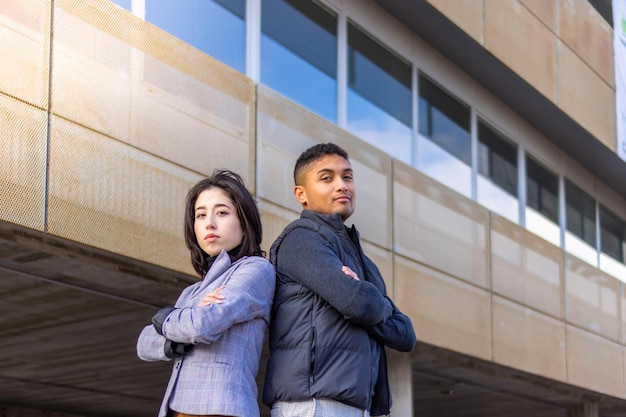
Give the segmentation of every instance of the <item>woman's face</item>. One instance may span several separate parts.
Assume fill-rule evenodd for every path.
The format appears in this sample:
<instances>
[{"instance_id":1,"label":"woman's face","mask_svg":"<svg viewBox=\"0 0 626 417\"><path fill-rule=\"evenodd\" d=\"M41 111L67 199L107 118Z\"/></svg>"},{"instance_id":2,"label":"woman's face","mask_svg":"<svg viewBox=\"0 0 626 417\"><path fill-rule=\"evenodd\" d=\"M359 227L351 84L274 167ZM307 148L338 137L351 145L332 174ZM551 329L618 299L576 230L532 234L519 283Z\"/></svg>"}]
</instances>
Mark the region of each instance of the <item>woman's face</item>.
<instances>
[{"instance_id":1,"label":"woman's face","mask_svg":"<svg viewBox=\"0 0 626 417\"><path fill-rule=\"evenodd\" d=\"M243 237L243 231L237 213L235 206L229 197L221 188L213 187L200 193L195 203L195 215L194 228L196 239L201 249L210 256L216 256L223 250L229 251L242 243Z\"/></svg>"}]
</instances>

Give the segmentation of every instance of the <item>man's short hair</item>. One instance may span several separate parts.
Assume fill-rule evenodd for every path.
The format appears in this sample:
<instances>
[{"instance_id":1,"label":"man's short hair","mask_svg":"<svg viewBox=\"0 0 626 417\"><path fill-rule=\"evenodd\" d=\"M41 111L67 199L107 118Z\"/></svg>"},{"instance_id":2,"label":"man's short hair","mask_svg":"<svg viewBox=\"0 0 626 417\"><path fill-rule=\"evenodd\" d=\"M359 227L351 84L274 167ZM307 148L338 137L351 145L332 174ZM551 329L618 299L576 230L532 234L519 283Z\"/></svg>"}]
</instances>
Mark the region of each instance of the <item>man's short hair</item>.
<instances>
[{"instance_id":1,"label":"man's short hair","mask_svg":"<svg viewBox=\"0 0 626 417\"><path fill-rule=\"evenodd\" d=\"M317 144L307 149L301 153L296 162L294 169L294 181L295 185L301 185L304 181L304 169L312 163L328 155L337 155L342 157L347 160L349 159L347 153L344 149L333 143L320 143L322 144Z\"/></svg>"}]
</instances>

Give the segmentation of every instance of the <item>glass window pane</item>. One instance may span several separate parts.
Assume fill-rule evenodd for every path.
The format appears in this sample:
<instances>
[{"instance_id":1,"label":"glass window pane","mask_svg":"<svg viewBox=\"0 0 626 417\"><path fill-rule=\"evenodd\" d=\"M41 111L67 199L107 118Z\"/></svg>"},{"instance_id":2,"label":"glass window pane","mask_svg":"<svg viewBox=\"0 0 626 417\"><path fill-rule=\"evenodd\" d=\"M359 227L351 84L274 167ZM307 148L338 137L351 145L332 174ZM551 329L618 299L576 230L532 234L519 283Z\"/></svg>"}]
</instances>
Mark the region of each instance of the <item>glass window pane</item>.
<instances>
[{"instance_id":1,"label":"glass window pane","mask_svg":"<svg viewBox=\"0 0 626 417\"><path fill-rule=\"evenodd\" d=\"M517 164L517 146L497 133L480 120L478 126L478 161L477 196L479 202L495 212L515 222L519 222L519 202L517 197L518 175Z\"/></svg>"},{"instance_id":2,"label":"glass window pane","mask_svg":"<svg viewBox=\"0 0 626 417\"><path fill-rule=\"evenodd\" d=\"M559 190L559 181L558 176L546 168L538 162L531 156L526 154L526 179L527 204L525 212L525 225L528 230L538 235L557 246L561 246L561 234L558 217L559 217L559 204L558 200Z\"/></svg>"},{"instance_id":3,"label":"glass window pane","mask_svg":"<svg viewBox=\"0 0 626 417\"><path fill-rule=\"evenodd\" d=\"M169 0L145 0L145 19L196 48L214 57L241 72L245 72L245 0L188 0L177 2Z\"/></svg>"},{"instance_id":4,"label":"glass window pane","mask_svg":"<svg viewBox=\"0 0 626 417\"><path fill-rule=\"evenodd\" d=\"M262 0L261 71L261 82L292 100L332 122L337 122L337 36L337 17L321 6L309 0Z\"/></svg>"},{"instance_id":5,"label":"glass window pane","mask_svg":"<svg viewBox=\"0 0 626 417\"><path fill-rule=\"evenodd\" d=\"M348 83L347 106L347 128L353 133L388 153L392 156L410 164L412 153L412 141L411 66L396 55L352 24L348 24Z\"/></svg>"},{"instance_id":6,"label":"glass window pane","mask_svg":"<svg viewBox=\"0 0 626 417\"><path fill-rule=\"evenodd\" d=\"M596 233L595 210L595 203L594 199L568 180L566 180L566 186L565 190L566 196L566 226L567 230L596 249Z\"/></svg>"},{"instance_id":7,"label":"glass window pane","mask_svg":"<svg viewBox=\"0 0 626 417\"><path fill-rule=\"evenodd\" d=\"M424 76L419 73L419 96L418 107L419 111L418 126L419 132L418 143L417 168L438 181L468 197L472 196L471 181L472 176L471 167L471 155L470 108L456 99Z\"/></svg>"},{"instance_id":8,"label":"glass window pane","mask_svg":"<svg viewBox=\"0 0 626 417\"><path fill-rule=\"evenodd\" d=\"M604 207L600 205L600 224L601 246L601 251L619 261L624 262L624 255L626 248L626 222Z\"/></svg>"},{"instance_id":9,"label":"glass window pane","mask_svg":"<svg viewBox=\"0 0 626 417\"><path fill-rule=\"evenodd\" d=\"M112 2L125 9L129 11L131 11L132 1L133 0L111 0Z\"/></svg>"},{"instance_id":10,"label":"glass window pane","mask_svg":"<svg viewBox=\"0 0 626 417\"><path fill-rule=\"evenodd\" d=\"M471 165L470 111L469 107L457 100L442 89L420 74L419 79L419 133L429 139L466 164Z\"/></svg>"},{"instance_id":11,"label":"glass window pane","mask_svg":"<svg viewBox=\"0 0 626 417\"><path fill-rule=\"evenodd\" d=\"M527 205L545 216L553 222L558 223L558 176L542 166L535 159L526 154L527 195Z\"/></svg>"}]
</instances>

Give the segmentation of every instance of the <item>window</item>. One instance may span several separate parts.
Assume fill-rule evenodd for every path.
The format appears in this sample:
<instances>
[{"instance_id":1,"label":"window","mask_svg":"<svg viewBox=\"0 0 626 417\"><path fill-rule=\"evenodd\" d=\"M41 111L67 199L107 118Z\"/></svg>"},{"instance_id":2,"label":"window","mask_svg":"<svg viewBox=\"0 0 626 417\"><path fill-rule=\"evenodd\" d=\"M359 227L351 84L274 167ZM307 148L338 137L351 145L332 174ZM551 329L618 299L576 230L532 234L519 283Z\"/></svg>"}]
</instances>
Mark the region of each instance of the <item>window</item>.
<instances>
[{"instance_id":1,"label":"window","mask_svg":"<svg viewBox=\"0 0 626 417\"><path fill-rule=\"evenodd\" d=\"M111 0L112 2L125 9L129 11L131 11L131 6L132 0Z\"/></svg>"},{"instance_id":2,"label":"window","mask_svg":"<svg viewBox=\"0 0 626 417\"><path fill-rule=\"evenodd\" d=\"M214 57L241 72L245 72L245 0L187 0L179 2L174 2L170 0L145 0L145 20L152 23L198 49Z\"/></svg>"},{"instance_id":3,"label":"window","mask_svg":"<svg viewBox=\"0 0 626 417\"><path fill-rule=\"evenodd\" d=\"M526 223L526 228L554 244L560 247L560 232L558 215L559 207L558 203L559 187L559 183L558 176L544 167L532 157L526 154L526 179L527 205L525 213Z\"/></svg>"},{"instance_id":4,"label":"window","mask_svg":"<svg viewBox=\"0 0 626 417\"><path fill-rule=\"evenodd\" d=\"M262 0L261 71L261 82L285 96L332 122L337 122L337 17L318 4L307 0Z\"/></svg>"},{"instance_id":5,"label":"window","mask_svg":"<svg viewBox=\"0 0 626 417\"><path fill-rule=\"evenodd\" d=\"M347 127L351 132L398 159L410 164L412 163L412 92L411 83L412 73L411 66L351 23L348 23L348 81L347 104Z\"/></svg>"},{"instance_id":6,"label":"window","mask_svg":"<svg viewBox=\"0 0 626 417\"><path fill-rule=\"evenodd\" d=\"M595 200L590 196L567 179L565 183L566 205L566 240L565 244L566 250L593 265L597 265L596 234Z\"/></svg>"},{"instance_id":7,"label":"window","mask_svg":"<svg viewBox=\"0 0 626 417\"><path fill-rule=\"evenodd\" d=\"M418 120L418 130L420 134L418 145L417 168L442 183L468 197L472 196L471 183L472 172L471 167L471 115L470 108L450 95L423 75L419 73Z\"/></svg>"},{"instance_id":8,"label":"window","mask_svg":"<svg viewBox=\"0 0 626 417\"><path fill-rule=\"evenodd\" d=\"M601 239L600 243L602 252L623 263L625 260L624 255L626 248L626 222L601 205L600 208L600 233Z\"/></svg>"},{"instance_id":9,"label":"window","mask_svg":"<svg viewBox=\"0 0 626 417\"><path fill-rule=\"evenodd\" d=\"M495 212L504 216L517 223L519 219L518 182L517 155L517 146L499 134L483 122L479 120L478 127L478 160L477 197L479 202Z\"/></svg>"}]
</instances>

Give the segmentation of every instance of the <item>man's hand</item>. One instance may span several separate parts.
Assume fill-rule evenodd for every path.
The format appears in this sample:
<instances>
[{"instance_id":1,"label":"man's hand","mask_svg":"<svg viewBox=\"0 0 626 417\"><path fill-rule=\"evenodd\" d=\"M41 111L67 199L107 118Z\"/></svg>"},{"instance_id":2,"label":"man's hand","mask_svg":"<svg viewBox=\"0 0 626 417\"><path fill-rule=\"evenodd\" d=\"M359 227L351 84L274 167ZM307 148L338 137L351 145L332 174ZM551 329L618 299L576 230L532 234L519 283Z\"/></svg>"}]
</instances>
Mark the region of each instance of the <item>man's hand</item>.
<instances>
[{"instance_id":1,"label":"man's hand","mask_svg":"<svg viewBox=\"0 0 626 417\"><path fill-rule=\"evenodd\" d=\"M345 266L342 266L342 272L346 275L356 280L357 281L359 281L358 275L347 266L343 265Z\"/></svg>"},{"instance_id":2,"label":"man's hand","mask_svg":"<svg viewBox=\"0 0 626 417\"><path fill-rule=\"evenodd\" d=\"M212 303L221 304L224 298L225 297L220 294L220 291L224 289L224 286L220 286L212 292L206 294L204 297L198 305L198 307L207 306L211 305Z\"/></svg>"}]
</instances>

